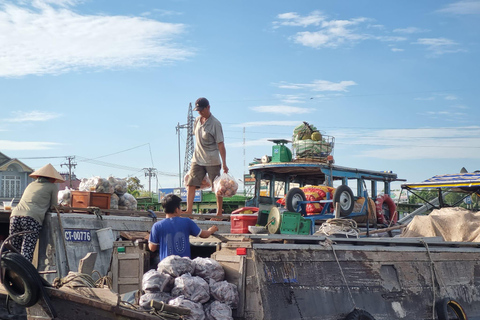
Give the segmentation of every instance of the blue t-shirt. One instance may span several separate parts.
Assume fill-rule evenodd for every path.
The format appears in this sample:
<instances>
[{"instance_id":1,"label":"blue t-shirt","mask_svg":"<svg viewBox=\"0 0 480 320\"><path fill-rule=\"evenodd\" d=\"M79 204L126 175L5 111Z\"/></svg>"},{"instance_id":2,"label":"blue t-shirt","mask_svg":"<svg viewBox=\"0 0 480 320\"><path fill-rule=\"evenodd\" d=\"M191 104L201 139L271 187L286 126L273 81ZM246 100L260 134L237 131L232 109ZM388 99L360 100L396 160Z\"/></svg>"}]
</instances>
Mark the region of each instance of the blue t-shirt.
<instances>
[{"instance_id":1,"label":"blue t-shirt","mask_svg":"<svg viewBox=\"0 0 480 320\"><path fill-rule=\"evenodd\" d=\"M177 255L183 257L190 257L190 248L189 237L190 235L198 237L202 230L198 225L189 218L177 217L172 218L167 218L157 222L153 225L149 239L149 242L159 246L159 258L161 260L170 255Z\"/></svg>"}]
</instances>

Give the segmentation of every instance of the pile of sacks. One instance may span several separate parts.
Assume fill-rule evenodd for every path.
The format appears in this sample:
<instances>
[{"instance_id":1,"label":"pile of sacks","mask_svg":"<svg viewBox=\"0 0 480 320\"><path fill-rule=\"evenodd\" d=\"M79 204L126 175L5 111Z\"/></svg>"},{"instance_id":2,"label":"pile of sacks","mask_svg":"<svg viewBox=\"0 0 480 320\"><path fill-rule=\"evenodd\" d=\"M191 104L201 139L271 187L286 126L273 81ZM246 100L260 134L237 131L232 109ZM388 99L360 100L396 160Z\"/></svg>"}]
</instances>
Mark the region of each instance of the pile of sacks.
<instances>
[{"instance_id":1,"label":"pile of sacks","mask_svg":"<svg viewBox=\"0 0 480 320\"><path fill-rule=\"evenodd\" d=\"M239 295L236 285L229 283L224 280L225 274L222 266L215 260L208 258L196 258L192 260L187 257L182 257L174 255L164 259L158 264L158 268L150 270L143 275L142 283L142 287L144 294L140 297L139 306L146 310L150 309L150 302L154 300L166 303L170 305L186 308L190 310L191 314L185 317L186 320L233 320L232 313L232 309L237 307L239 299Z\"/></svg>"},{"instance_id":2,"label":"pile of sacks","mask_svg":"<svg viewBox=\"0 0 480 320\"><path fill-rule=\"evenodd\" d=\"M78 189L81 191L93 191L101 193L111 193L110 209L118 209L137 210L137 201L133 195L127 193L127 182L125 179L121 179L113 177L112 176L107 179L96 176L91 178L85 179L87 178L82 179Z\"/></svg>"}]
</instances>

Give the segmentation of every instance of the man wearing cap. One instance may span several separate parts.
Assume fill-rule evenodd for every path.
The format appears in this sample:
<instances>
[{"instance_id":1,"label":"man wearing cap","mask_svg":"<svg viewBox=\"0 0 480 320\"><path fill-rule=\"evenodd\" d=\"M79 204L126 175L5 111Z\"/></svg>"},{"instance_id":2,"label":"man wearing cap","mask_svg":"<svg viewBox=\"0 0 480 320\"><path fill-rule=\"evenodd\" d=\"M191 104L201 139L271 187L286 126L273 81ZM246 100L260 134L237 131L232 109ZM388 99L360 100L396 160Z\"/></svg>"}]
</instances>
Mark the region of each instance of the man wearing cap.
<instances>
[{"instance_id":1,"label":"man wearing cap","mask_svg":"<svg viewBox=\"0 0 480 320\"><path fill-rule=\"evenodd\" d=\"M12 245L16 249L28 260L32 261L35 248L42 226L45 215L48 210L58 203L58 187L55 183L65 181L50 163L30 174L30 177L37 179L29 184L25 190L18 204L12 211L10 219L10 227L9 231L10 235L24 231L31 231L33 232L13 237L11 241Z\"/></svg>"},{"instance_id":2,"label":"man wearing cap","mask_svg":"<svg viewBox=\"0 0 480 320\"><path fill-rule=\"evenodd\" d=\"M194 111L198 111L199 115L194 121L193 130L195 137L195 148L192 160L189 176L187 183L187 208L186 213L192 213L193 209L193 202L195 194L195 190L200 187L204 178L207 173L212 184L216 177L220 175L220 170L223 168L224 173L228 173L228 168L226 162L226 152L222 127L220 122L214 117L210 111L210 106L209 102L206 98L202 97L196 100ZM223 198L220 196L216 196L217 204L217 215L221 215L223 210Z\"/></svg>"}]
</instances>

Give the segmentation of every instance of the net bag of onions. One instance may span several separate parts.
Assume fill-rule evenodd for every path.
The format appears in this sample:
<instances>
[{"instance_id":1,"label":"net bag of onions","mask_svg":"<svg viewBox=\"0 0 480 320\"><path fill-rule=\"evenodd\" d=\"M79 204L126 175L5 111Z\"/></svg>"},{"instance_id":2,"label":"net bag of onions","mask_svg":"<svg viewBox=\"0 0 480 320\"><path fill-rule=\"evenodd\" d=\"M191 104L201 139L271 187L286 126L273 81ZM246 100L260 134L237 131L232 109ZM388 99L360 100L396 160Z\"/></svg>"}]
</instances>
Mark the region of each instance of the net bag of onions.
<instances>
[{"instance_id":1,"label":"net bag of onions","mask_svg":"<svg viewBox=\"0 0 480 320\"><path fill-rule=\"evenodd\" d=\"M222 173L220 176L216 177L213 184L214 188L215 194L222 197L231 197L236 194L238 187L238 183L236 182L234 177L226 173Z\"/></svg>"}]
</instances>

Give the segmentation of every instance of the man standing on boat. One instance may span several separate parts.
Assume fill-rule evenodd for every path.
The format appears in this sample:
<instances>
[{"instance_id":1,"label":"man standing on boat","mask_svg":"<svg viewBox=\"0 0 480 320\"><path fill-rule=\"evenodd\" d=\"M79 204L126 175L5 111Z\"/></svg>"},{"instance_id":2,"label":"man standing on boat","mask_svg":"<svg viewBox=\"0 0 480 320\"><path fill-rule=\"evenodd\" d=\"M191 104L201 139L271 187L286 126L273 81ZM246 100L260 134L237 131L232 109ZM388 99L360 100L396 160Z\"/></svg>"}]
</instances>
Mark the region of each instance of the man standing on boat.
<instances>
[{"instance_id":1,"label":"man standing on boat","mask_svg":"<svg viewBox=\"0 0 480 320\"><path fill-rule=\"evenodd\" d=\"M149 247L150 251L155 252L158 248L160 261L170 255L177 255L183 257L191 257L189 237L191 235L196 237L207 238L219 229L214 225L207 230L203 230L192 220L188 218L180 217L181 212L181 198L173 194L167 194L162 200L162 205L166 214L166 218L155 223L152 228L149 239Z\"/></svg>"},{"instance_id":2,"label":"man standing on boat","mask_svg":"<svg viewBox=\"0 0 480 320\"><path fill-rule=\"evenodd\" d=\"M195 120L193 127L193 133L195 136L195 147L188 179L187 183L187 208L186 213L191 214L193 210L193 202L195 194L195 190L199 188L207 172L212 185L216 177L220 175L220 170L223 168L224 173L228 173L228 168L226 162L226 152L222 127L220 122L214 117L210 111L210 106L209 102L206 98L202 97L196 100L194 111L198 111L199 115ZM217 205L217 215L221 215L223 211L223 197L216 195Z\"/></svg>"}]
</instances>

